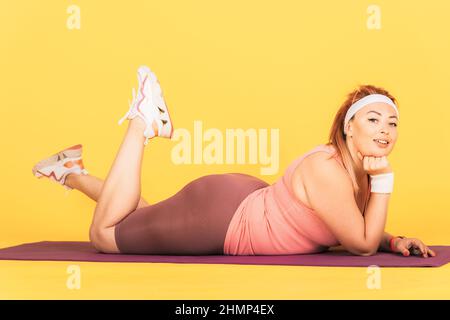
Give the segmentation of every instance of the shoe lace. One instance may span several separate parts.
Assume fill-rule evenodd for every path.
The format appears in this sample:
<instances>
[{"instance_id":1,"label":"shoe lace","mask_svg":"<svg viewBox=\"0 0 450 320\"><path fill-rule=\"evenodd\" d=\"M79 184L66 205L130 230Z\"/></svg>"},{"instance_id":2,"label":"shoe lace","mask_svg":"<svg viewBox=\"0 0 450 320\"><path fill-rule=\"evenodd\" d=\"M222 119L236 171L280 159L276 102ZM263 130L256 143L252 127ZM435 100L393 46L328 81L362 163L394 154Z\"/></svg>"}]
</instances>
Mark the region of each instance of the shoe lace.
<instances>
[{"instance_id":1,"label":"shoe lace","mask_svg":"<svg viewBox=\"0 0 450 320\"><path fill-rule=\"evenodd\" d=\"M136 92L135 88L132 88L132 94L133 98L132 101L128 101L129 107L129 109L125 115L119 120L118 124L120 125L124 122L123 121L127 119L128 117L132 112L137 99L136 98Z\"/></svg>"}]
</instances>

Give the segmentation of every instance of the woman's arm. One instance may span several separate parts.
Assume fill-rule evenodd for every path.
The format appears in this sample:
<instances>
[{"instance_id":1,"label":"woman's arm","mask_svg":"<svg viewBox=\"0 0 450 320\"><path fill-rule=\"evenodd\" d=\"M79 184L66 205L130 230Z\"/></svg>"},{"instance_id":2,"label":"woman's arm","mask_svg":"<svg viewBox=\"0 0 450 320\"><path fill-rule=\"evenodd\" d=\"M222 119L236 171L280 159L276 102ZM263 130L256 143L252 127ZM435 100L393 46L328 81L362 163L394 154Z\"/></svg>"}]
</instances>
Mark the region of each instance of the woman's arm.
<instances>
[{"instance_id":1,"label":"woman's arm","mask_svg":"<svg viewBox=\"0 0 450 320\"><path fill-rule=\"evenodd\" d=\"M353 193L353 187L350 179L347 173L334 159L329 160L323 156L313 154L306 158L304 164L304 170L302 173L303 184L311 207L329 228L339 242L347 250L358 255L372 255L376 253L384 234L384 229L385 225L390 194L372 193L370 197L364 218L357 205Z\"/></svg>"},{"instance_id":2,"label":"woman's arm","mask_svg":"<svg viewBox=\"0 0 450 320\"><path fill-rule=\"evenodd\" d=\"M368 207L364 216L365 237L369 250L368 254L370 255L375 254L382 244L384 250L389 250L389 242L390 238L387 239L387 247L385 242L386 240L386 234L384 231L387 215L390 194L375 193L371 193L369 201Z\"/></svg>"}]
</instances>

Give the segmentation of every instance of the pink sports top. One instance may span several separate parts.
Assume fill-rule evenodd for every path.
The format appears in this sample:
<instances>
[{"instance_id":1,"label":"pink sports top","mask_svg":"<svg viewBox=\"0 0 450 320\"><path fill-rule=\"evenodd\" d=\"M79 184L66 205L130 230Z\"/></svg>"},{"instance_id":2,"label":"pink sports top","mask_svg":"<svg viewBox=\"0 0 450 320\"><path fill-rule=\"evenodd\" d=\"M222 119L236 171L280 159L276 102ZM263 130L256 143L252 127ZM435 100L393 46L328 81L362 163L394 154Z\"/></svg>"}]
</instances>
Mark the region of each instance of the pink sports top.
<instances>
[{"instance_id":1,"label":"pink sports top","mask_svg":"<svg viewBox=\"0 0 450 320\"><path fill-rule=\"evenodd\" d=\"M224 254L229 255L277 255L311 253L326 251L329 247L339 245L338 241L325 224L316 214L314 210L302 203L295 195L291 186L291 179L295 169L305 157L315 152L324 151L332 154L342 165L342 161L333 147L323 144L317 146L293 161L286 170L283 176L273 184L250 193L240 204L236 210L228 228L224 244Z\"/></svg>"}]
</instances>

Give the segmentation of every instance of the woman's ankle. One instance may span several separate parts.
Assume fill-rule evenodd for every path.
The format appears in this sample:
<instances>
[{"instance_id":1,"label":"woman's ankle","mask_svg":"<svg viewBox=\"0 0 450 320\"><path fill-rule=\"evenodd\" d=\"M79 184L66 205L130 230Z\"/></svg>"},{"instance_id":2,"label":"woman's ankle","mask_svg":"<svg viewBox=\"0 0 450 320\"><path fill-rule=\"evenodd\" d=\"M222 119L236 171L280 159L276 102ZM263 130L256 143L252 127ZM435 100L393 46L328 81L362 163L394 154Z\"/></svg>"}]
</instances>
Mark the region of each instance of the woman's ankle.
<instances>
[{"instance_id":1,"label":"woman's ankle","mask_svg":"<svg viewBox=\"0 0 450 320\"><path fill-rule=\"evenodd\" d=\"M139 131L142 131L142 133L145 131L146 125L145 121L141 118L138 116L136 116L136 117L130 120L129 123L129 128Z\"/></svg>"},{"instance_id":2,"label":"woman's ankle","mask_svg":"<svg viewBox=\"0 0 450 320\"><path fill-rule=\"evenodd\" d=\"M69 173L66 177L64 183L67 186L72 187L70 188L75 189L77 184L77 181L80 175L76 173Z\"/></svg>"}]
</instances>

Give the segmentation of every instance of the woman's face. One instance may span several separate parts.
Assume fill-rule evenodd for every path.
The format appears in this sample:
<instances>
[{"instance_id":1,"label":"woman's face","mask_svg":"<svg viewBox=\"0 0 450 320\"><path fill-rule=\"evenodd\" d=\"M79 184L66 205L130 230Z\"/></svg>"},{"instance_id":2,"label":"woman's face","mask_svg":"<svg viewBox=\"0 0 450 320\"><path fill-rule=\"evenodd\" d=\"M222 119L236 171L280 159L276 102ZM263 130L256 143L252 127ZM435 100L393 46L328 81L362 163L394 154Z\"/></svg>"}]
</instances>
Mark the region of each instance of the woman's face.
<instances>
[{"instance_id":1,"label":"woman's face","mask_svg":"<svg viewBox=\"0 0 450 320\"><path fill-rule=\"evenodd\" d=\"M398 121L395 109L388 104L380 102L381 103L372 103L360 109L348 123L348 135L352 136L352 140L355 147L365 156L375 156L379 157L389 155L393 148L398 137ZM388 144L383 144L383 142L379 142L376 140L384 140Z\"/></svg>"}]
</instances>

